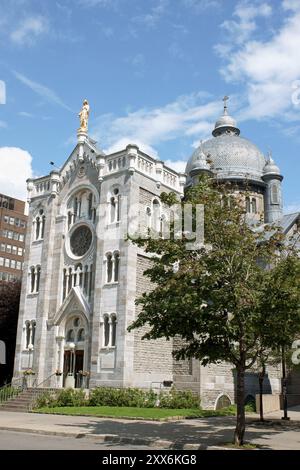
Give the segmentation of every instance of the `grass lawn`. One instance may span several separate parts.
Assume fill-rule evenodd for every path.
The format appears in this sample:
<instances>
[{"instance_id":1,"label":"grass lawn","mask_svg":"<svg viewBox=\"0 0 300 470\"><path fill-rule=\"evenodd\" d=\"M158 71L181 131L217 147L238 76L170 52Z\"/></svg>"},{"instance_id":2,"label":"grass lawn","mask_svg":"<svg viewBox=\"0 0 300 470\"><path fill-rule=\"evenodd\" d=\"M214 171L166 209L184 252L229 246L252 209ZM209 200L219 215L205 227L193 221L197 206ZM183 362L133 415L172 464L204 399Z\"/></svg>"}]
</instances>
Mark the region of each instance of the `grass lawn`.
<instances>
[{"instance_id":1,"label":"grass lawn","mask_svg":"<svg viewBox=\"0 0 300 470\"><path fill-rule=\"evenodd\" d=\"M60 414L64 415L87 416L119 418L141 419L152 420L163 420L179 418L203 418L213 416L228 416L235 415L235 410L230 409L224 409L216 411L211 410L191 409L174 409L152 408L122 407L96 406L83 406L81 407L70 406L66 407L56 407L50 408L46 407L33 410L37 413Z\"/></svg>"}]
</instances>

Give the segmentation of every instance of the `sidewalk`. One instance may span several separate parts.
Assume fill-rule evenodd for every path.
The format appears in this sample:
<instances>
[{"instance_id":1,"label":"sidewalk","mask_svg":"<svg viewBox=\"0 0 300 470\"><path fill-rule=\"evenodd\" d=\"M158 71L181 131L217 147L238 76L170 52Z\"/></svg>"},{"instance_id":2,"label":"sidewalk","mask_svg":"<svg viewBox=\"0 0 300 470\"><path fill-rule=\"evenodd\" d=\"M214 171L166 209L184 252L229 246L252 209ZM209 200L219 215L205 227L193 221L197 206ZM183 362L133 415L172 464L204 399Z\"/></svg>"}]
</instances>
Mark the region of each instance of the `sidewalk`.
<instances>
[{"instance_id":1,"label":"sidewalk","mask_svg":"<svg viewBox=\"0 0 300 470\"><path fill-rule=\"evenodd\" d=\"M77 438L92 438L100 442L111 441L125 444L146 445L159 449L214 449L226 442L231 442L235 425L235 417L219 417L176 421L172 422L149 422L141 420L133 421L124 419L120 420L104 418L82 417L28 413L4 412L0 413L0 430L45 434L50 435L67 436ZM271 427L255 422L255 418L250 418L247 427L245 441L258 444L268 449L300 449L300 424L295 422L291 427L290 422Z\"/></svg>"}]
</instances>

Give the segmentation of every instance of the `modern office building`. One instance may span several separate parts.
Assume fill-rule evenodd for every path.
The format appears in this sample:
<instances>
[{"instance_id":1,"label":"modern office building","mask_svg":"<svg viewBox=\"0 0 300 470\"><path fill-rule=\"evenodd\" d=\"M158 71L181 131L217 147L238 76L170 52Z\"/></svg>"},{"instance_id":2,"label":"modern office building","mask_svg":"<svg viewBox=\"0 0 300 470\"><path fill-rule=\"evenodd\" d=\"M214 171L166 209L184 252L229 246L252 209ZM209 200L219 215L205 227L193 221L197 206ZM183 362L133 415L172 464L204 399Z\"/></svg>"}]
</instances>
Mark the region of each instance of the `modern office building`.
<instances>
[{"instance_id":1,"label":"modern office building","mask_svg":"<svg viewBox=\"0 0 300 470\"><path fill-rule=\"evenodd\" d=\"M26 203L23 201L10 197L6 195L0 194L0 280L8 281L15 279L21 279L24 258L25 244L25 238L27 223L27 216L25 215Z\"/></svg>"}]
</instances>

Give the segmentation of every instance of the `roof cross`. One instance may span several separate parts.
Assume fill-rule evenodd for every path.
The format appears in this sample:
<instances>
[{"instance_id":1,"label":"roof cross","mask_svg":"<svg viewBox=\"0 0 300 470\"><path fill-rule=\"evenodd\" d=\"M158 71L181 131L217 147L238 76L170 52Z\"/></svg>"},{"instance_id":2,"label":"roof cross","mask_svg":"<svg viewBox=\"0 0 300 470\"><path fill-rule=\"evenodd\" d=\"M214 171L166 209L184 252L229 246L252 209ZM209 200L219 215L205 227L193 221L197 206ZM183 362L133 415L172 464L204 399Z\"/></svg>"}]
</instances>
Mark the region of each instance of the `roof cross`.
<instances>
[{"instance_id":1,"label":"roof cross","mask_svg":"<svg viewBox=\"0 0 300 470\"><path fill-rule=\"evenodd\" d=\"M224 104L224 114L227 114L227 102L229 99L229 97L228 96L224 96L223 100Z\"/></svg>"}]
</instances>

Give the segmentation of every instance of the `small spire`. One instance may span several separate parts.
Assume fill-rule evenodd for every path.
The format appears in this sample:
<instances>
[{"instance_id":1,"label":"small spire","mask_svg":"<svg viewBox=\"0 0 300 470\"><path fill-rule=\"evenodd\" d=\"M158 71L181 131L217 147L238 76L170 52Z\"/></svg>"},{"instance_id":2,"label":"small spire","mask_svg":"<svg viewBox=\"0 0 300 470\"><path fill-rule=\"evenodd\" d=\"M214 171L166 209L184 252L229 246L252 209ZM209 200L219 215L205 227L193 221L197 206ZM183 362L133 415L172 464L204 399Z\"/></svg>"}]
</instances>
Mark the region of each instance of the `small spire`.
<instances>
[{"instance_id":1,"label":"small spire","mask_svg":"<svg viewBox=\"0 0 300 470\"><path fill-rule=\"evenodd\" d=\"M273 156L272 157L272 152L271 148L269 148L267 154L267 161L270 163L274 163Z\"/></svg>"},{"instance_id":2,"label":"small spire","mask_svg":"<svg viewBox=\"0 0 300 470\"><path fill-rule=\"evenodd\" d=\"M224 115L227 115L228 114L227 109L228 109L227 104L228 99L229 101L229 97L225 95L223 99L224 105Z\"/></svg>"}]
</instances>

